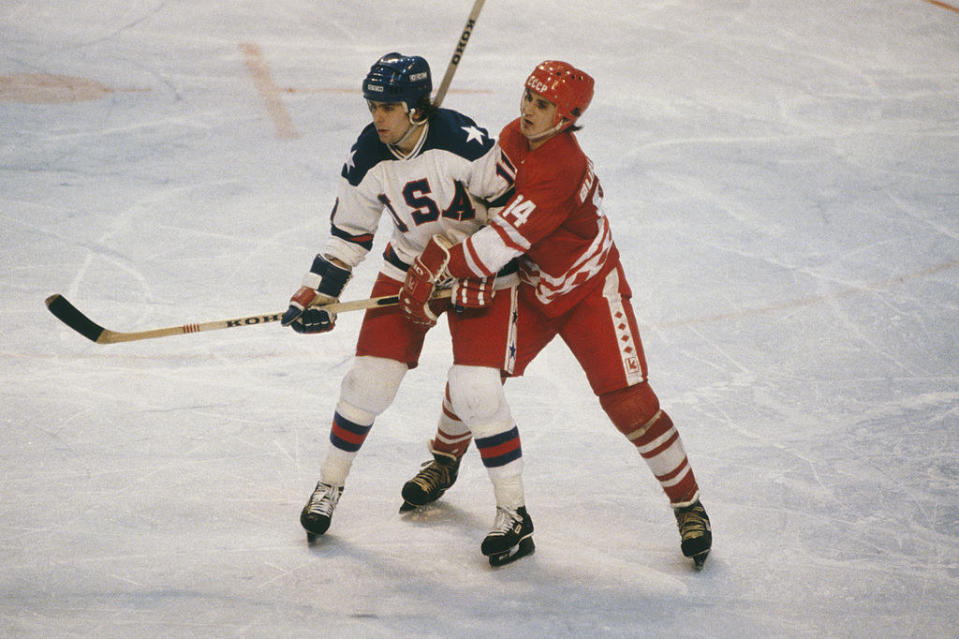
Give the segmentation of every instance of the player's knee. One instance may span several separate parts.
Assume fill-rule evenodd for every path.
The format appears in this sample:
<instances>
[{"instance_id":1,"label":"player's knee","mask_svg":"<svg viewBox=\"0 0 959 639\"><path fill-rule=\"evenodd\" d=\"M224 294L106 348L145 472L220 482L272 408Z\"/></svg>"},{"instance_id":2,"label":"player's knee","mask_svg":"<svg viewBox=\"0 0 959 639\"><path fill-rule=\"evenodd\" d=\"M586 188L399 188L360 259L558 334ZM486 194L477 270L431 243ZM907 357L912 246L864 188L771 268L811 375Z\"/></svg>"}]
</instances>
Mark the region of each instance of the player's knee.
<instances>
[{"instance_id":1,"label":"player's knee","mask_svg":"<svg viewBox=\"0 0 959 639\"><path fill-rule=\"evenodd\" d=\"M599 396L601 405L617 429L632 440L642 436L644 432L665 415L661 410L658 398L647 382L644 382Z\"/></svg>"},{"instance_id":2,"label":"player's knee","mask_svg":"<svg viewBox=\"0 0 959 639\"><path fill-rule=\"evenodd\" d=\"M365 421L358 418L366 414L369 420L383 412L392 402L404 375L408 369L406 364L392 359L368 356L360 356L355 358L353 365L342 381L338 409L345 417ZM359 410L359 415L348 415L344 413Z\"/></svg>"},{"instance_id":3,"label":"player's knee","mask_svg":"<svg viewBox=\"0 0 959 639\"><path fill-rule=\"evenodd\" d=\"M482 436L483 429L493 424L497 425L512 424L512 420L503 390L499 370L487 367L455 365L450 368L448 381L450 403L457 416L472 429L475 436Z\"/></svg>"}]
</instances>

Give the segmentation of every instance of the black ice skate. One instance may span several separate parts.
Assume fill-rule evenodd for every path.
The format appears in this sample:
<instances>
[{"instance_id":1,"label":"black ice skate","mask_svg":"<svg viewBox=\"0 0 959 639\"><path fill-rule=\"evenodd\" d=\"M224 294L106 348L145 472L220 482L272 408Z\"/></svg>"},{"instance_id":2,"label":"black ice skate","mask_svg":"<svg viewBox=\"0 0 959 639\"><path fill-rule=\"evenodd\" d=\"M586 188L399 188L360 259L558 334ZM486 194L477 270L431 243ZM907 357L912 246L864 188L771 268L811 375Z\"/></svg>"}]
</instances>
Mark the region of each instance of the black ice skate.
<instances>
[{"instance_id":1,"label":"black ice skate","mask_svg":"<svg viewBox=\"0 0 959 639\"><path fill-rule=\"evenodd\" d=\"M515 510L498 506L494 526L482 543L481 550L484 555L488 556L490 565L495 567L505 565L534 552L535 546L532 538L533 524L523 505Z\"/></svg>"},{"instance_id":2,"label":"black ice skate","mask_svg":"<svg viewBox=\"0 0 959 639\"><path fill-rule=\"evenodd\" d=\"M424 463L421 469L414 478L404 484L401 492L404 502L399 509L401 513L410 511L439 499L456 481L461 459L449 454L435 451L431 449L434 459Z\"/></svg>"},{"instance_id":3,"label":"black ice skate","mask_svg":"<svg viewBox=\"0 0 959 639\"><path fill-rule=\"evenodd\" d=\"M319 481L309 500L301 512L300 519L301 524L307 532L307 538L309 542L313 542L316 536L324 534L329 528L333 511L343 491L343 486L333 486Z\"/></svg>"},{"instance_id":4,"label":"black ice skate","mask_svg":"<svg viewBox=\"0 0 959 639\"><path fill-rule=\"evenodd\" d=\"M681 548L684 556L693 558L695 569L701 570L710 551L712 539L710 521L704 508L697 498L691 505L674 508L674 512L681 537Z\"/></svg>"}]
</instances>

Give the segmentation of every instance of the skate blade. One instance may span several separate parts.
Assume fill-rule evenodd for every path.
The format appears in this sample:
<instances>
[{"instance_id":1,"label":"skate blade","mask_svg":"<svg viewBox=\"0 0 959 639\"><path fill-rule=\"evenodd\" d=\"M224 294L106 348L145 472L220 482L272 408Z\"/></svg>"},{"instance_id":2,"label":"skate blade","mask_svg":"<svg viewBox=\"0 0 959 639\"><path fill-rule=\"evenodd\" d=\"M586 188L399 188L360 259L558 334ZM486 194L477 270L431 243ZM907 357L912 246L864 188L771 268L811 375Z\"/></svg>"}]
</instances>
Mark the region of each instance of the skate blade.
<instances>
[{"instance_id":1,"label":"skate blade","mask_svg":"<svg viewBox=\"0 0 959 639\"><path fill-rule=\"evenodd\" d=\"M492 567L498 567L509 564L521 558L531 554L535 551L535 546L532 537L527 537L522 540L513 548L506 552L489 555L489 562Z\"/></svg>"},{"instance_id":2,"label":"skate blade","mask_svg":"<svg viewBox=\"0 0 959 639\"><path fill-rule=\"evenodd\" d=\"M694 569L698 571L702 570L709 554L709 549L692 557L694 564Z\"/></svg>"},{"instance_id":3,"label":"skate blade","mask_svg":"<svg viewBox=\"0 0 959 639\"><path fill-rule=\"evenodd\" d=\"M435 497L424 503L420 504L413 503L404 497L404 502L399 509L399 513L405 513L425 508L433 504L445 494L445 490L438 493Z\"/></svg>"},{"instance_id":4,"label":"skate blade","mask_svg":"<svg viewBox=\"0 0 959 639\"><path fill-rule=\"evenodd\" d=\"M412 503L408 501L404 501L404 502L399 509L400 514L407 513L418 510L426 506L425 504L421 506Z\"/></svg>"},{"instance_id":5,"label":"skate blade","mask_svg":"<svg viewBox=\"0 0 959 639\"><path fill-rule=\"evenodd\" d=\"M427 513L436 508L441 507L436 500L432 500L423 504L417 504L405 500L399 509L399 514L418 513Z\"/></svg>"},{"instance_id":6,"label":"skate blade","mask_svg":"<svg viewBox=\"0 0 959 639\"><path fill-rule=\"evenodd\" d=\"M320 533L308 530L305 531L308 545L316 545L325 537L325 533Z\"/></svg>"}]
</instances>

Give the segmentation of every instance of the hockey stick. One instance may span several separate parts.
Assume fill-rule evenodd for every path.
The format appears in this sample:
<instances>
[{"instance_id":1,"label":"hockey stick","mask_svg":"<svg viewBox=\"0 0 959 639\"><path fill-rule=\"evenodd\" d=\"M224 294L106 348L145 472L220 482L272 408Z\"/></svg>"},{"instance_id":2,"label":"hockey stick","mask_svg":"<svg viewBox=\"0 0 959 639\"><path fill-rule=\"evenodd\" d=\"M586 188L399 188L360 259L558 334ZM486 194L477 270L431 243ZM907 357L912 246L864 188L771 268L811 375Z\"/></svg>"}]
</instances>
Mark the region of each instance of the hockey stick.
<instances>
[{"instance_id":1,"label":"hockey stick","mask_svg":"<svg viewBox=\"0 0 959 639\"><path fill-rule=\"evenodd\" d=\"M445 74L433 100L435 106L440 106L444 99L459 63L461 59L480 13L484 4L485 0L475 0L474 4L447 68Z\"/></svg>"},{"instance_id":2,"label":"hockey stick","mask_svg":"<svg viewBox=\"0 0 959 639\"><path fill-rule=\"evenodd\" d=\"M72 329L98 344L108 344L149 339L223 329L264 324L279 321L284 312L255 315L224 320L218 320L150 330L131 332L112 331L101 326L91 320L60 294L53 294L46 299L45 303L50 312ZM398 304L398 296L394 295L360 300L334 303L317 307L338 313L381 307L386 307ZM450 297L451 289L442 289L435 292L433 299L441 299Z\"/></svg>"}]
</instances>

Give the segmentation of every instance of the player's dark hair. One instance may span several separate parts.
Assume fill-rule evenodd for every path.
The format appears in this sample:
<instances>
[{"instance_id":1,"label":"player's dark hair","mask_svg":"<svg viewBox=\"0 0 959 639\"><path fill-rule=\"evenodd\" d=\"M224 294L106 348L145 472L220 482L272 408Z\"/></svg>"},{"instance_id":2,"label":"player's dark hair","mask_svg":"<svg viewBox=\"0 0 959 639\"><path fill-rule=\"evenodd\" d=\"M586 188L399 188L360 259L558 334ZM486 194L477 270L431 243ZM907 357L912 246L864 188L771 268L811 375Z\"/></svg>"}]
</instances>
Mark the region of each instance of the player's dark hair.
<instances>
[{"instance_id":1,"label":"player's dark hair","mask_svg":"<svg viewBox=\"0 0 959 639\"><path fill-rule=\"evenodd\" d=\"M433 103L428 95L423 95L417 103L415 109L417 112L418 117L416 119L417 122L428 121L435 118L439 111L439 107L434 104Z\"/></svg>"}]
</instances>

